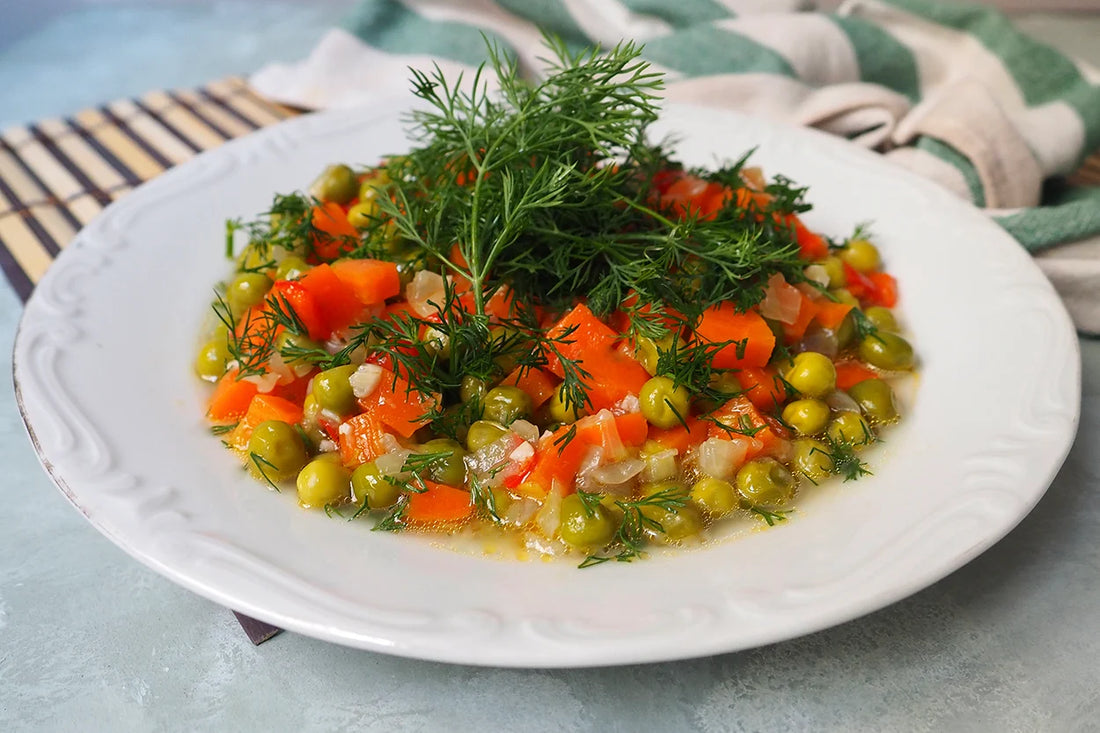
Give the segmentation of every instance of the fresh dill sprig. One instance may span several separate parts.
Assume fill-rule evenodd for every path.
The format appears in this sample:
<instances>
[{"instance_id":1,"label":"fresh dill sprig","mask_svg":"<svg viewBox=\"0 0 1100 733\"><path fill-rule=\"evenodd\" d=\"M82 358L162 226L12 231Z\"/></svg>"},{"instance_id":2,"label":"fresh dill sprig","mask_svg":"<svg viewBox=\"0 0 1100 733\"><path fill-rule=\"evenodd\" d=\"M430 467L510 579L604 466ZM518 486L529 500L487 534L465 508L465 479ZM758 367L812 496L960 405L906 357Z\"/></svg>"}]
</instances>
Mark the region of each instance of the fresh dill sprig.
<instances>
[{"instance_id":1,"label":"fresh dill sprig","mask_svg":"<svg viewBox=\"0 0 1100 733\"><path fill-rule=\"evenodd\" d=\"M266 483L277 492L281 491L274 481L267 475L267 469L278 470L276 466L262 456L252 450L249 454L249 460Z\"/></svg>"},{"instance_id":2,"label":"fresh dill sprig","mask_svg":"<svg viewBox=\"0 0 1100 733\"><path fill-rule=\"evenodd\" d=\"M831 466L831 474L842 476L845 482L859 479L864 476L872 474L867 465L858 455L857 449L877 440L873 433L865 429L864 437L862 442L855 442L840 440L828 435L824 436L827 446L826 450L815 447L810 452L824 453L828 458Z\"/></svg>"},{"instance_id":3,"label":"fresh dill sprig","mask_svg":"<svg viewBox=\"0 0 1100 733\"><path fill-rule=\"evenodd\" d=\"M405 529L404 518L408 508L408 496L403 494L384 516L372 527L372 531L382 531L397 532Z\"/></svg>"},{"instance_id":4,"label":"fresh dill sprig","mask_svg":"<svg viewBox=\"0 0 1100 733\"><path fill-rule=\"evenodd\" d=\"M773 511L762 507L752 506L748 508L751 514L759 517L765 521L769 527L774 526L778 523L787 520L790 510Z\"/></svg>"},{"instance_id":5,"label":"fresh dill sprig","mask_svg":"<svg viewBox=\"0 0 1100 733\"><path fill-rule=\"evenodd\" d=\"M642 556L647 533L663 533L664 529L660 522L649 515L656 510L673 512L686 505L687 498L679 487L671 487L645 497L631 501L616 500L615 504L624 514L615 536L610 546L620 548L616 554L610 555L591 554L577 566L582 569L610 561L629 562Z\"/></svg>"}]
</instances>

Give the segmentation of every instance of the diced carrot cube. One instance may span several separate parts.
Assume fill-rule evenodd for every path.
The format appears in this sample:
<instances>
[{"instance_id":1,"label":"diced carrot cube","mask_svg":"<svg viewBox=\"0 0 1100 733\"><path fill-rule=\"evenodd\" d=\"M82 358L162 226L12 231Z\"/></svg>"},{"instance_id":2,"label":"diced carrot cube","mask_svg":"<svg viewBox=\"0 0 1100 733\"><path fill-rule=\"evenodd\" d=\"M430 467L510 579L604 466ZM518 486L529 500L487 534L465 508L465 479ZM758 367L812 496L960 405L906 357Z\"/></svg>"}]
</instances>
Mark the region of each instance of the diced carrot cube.
<instances>
[{"instance_id":1,"label":"diced carrot cube","mask_svg":"<svg viewBox=\"0 0 1100 733\"><path fill-rule=\"evenodd\" d=\"M765 366L770 358L775 345L775 336L762 316L754 311L738 312L732 303L726 302L707 309L695 330L695 336L705 342L715 343L732 342L714 353L713 365L721 369Z\"/></svg>"}]
</instances>

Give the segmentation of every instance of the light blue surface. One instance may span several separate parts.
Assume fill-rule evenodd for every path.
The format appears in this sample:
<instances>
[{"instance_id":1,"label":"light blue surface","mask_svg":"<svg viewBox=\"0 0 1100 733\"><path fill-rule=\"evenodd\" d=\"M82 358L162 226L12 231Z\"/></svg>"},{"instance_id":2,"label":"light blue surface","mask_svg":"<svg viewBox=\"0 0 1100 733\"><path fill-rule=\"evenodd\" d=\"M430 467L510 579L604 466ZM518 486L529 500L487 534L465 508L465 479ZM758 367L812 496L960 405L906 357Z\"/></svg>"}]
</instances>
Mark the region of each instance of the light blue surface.
<instances>
[{"instance_id":1,"label":"light blue surface","mask_svg":"<svg viewBox=\"0 0 1100 733\"><path fill-rule=\"evenodd\" d=\"M124 555L73 510L38 465L18 416L9 379L0 386L0 699L0 730L221 730L676 731L1089 731L1100 726L1100 436L1100 342L1084 342L1084 400L1080 434L1064 468L1034 512L996 547L937 585L876 614L808 637L751 651L695 661L614 669L546 671L475 669L384 657L287 634L253 648L228 611L181 589ZM109 3L64 13L0 53L0 116L11 121L71 112L82 106L158 86L196 83L258 65L264 58L291 58L306 52L323 26L339 15L338 2L290 7L290 2L236 2L213 3ZM0 285L0 347L9 353L21 306L9 290ZM232 26L251 17L261 20L236 47ZM66 76L60 58L70 58L71 89L44 89ZM89 48L101 53L98 70L76 63Z\"/></svg>"}]
</instances>

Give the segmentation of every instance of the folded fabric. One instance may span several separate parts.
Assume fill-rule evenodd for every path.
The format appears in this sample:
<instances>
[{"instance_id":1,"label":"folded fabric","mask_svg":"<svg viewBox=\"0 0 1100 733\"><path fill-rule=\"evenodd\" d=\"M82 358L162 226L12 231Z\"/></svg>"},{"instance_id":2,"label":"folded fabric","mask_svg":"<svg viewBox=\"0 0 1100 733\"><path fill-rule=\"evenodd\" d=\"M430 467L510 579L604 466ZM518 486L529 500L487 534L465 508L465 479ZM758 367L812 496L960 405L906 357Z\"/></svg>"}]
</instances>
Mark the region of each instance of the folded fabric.
<instances>
[{"instance_id":1,"label":"folded fabric","mask_svg":"<svg viewBox=\"0 0 1100 733\"><path fill-rule=\"evenodd\" d=\"M571 46L611 45L625 38L645 42L644 56L667 75L666 99L728 108L822 129L883 153L890 161L930 178L987 211L1026 248L1041 255L1039 261L1062 294L1081 331L1100 334L1100 192L1100 188L1070 187L1057 182L1100 146L1100 72L1018 32L1004 15L985 7L925 0L847 0L836 13L808 12L796 1L740 0L363 0L343 30L330 31L306 61L265 67L250 79L256 90L279 101L309 108L334 107L384 100L406 92L407 67L439 63L446 73L470 68L485 60L485 37L514 52L525 74L539 75L542 31L555 33Z\"/></svg>"}]
</instances>

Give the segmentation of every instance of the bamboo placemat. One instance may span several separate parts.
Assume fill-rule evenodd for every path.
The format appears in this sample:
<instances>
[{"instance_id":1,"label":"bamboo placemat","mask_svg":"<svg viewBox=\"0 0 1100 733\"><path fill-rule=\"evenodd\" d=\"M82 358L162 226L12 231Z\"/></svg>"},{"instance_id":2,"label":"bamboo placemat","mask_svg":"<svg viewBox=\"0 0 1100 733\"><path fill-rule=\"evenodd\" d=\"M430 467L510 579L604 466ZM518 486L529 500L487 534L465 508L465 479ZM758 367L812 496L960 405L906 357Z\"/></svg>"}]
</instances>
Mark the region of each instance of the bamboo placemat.
<instances>
[{"instance_id":1,"label":"bamboo placemat","mask_svg":"<svg viewBox=\"0 0 1100 733\"><path fill-rule=\"evenodd\" d=\"M11 285L24 301L52 261L81 228L111 202L166 170L226 141L295 115L297 111L272 103L253 93L242 78L230 77L192 90L154 91L134 99L122 99L66 117L10 128L0 134L0 264Z\"/></svg>"}]
</instances>

